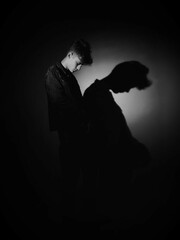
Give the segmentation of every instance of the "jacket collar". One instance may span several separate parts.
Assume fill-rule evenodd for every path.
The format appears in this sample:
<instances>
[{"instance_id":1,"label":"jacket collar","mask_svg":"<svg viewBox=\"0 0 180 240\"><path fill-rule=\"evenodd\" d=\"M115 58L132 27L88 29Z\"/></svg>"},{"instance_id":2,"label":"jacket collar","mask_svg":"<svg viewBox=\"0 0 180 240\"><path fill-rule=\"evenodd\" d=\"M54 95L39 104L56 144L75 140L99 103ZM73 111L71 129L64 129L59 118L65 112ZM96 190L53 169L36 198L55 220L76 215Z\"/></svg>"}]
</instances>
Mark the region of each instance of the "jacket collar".
<instances>
[{"instance_id":1,"label":"jacket collar","mask_svg":"<svg viewBox=\"0 0 180 240\"><path fill-rule=\"evenodd\" d=\"M71 74L71 73L68 69L64 68L64 66L60 63L62 62L58 62L57 61L56 66L60 72L67 76L70 76Z\"/></svg>"}]
</instances>

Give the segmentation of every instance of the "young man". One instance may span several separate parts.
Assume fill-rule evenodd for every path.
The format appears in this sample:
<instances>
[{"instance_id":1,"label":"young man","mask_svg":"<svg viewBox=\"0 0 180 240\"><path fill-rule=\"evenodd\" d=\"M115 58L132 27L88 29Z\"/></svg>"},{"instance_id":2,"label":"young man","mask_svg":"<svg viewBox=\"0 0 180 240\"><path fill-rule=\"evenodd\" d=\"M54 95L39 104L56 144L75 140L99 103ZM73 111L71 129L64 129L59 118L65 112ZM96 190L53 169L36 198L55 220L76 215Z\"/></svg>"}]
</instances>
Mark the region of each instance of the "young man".
<instances>
[{"instance_id":1,"label":"young man","mask_svg":"<svg viewBox=\"0 0 180 240\"><path fill-rule=\"evenodd\" d=\"M63 189L67 192L71 194L76 190L82 162L85 158L82 151L84 149L87 127L86 115L83 108L82 95L79 85L73 73L76 71L80 70L83 65L92 65L91 49L90 44L81 38L80 40L75 41L69 49L65 57L59 62L49 68L46 74L45 84L48 102L49 120L49 126L51 131L57 131L60 143L59 153L62 170Z\"/></svg>"},{"instance_id":2,"label":"young man","mask_svg":"<svg viewBox=\"0 0 180 240\"><path fill-rule=\"evenodd\" d=\"M46 75L46 79L45 83L47 94L48 99L49 121L50 130L53 131L54 130L58 131L60 140L63 144L72 140L73 138L78 136L74 135L77 131L81 130L84 125L84 115L82 105L82 95L77 81L75 77L72 73L81 69L82 65L92 65L91 50L89 43L81 39L74 42L67 53L67 55L59 62L49 68Z\"/></svg>"}]
</instances>

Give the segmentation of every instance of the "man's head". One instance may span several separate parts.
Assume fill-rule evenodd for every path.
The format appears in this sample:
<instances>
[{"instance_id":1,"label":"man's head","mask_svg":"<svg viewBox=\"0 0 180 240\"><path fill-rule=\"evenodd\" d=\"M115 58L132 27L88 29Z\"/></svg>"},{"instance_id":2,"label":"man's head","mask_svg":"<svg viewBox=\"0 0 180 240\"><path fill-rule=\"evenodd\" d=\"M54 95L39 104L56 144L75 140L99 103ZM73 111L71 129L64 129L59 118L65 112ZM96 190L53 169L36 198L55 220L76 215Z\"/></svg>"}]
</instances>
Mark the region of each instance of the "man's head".
<instances>
[{"instance_id":1,"label":"man's head","mask_svg":"<svg viewBox=\"0 0 180 240\"><path fill-rule=\"evenodd\" d=\"M66 68L70 71L73 72L77 71L81 69L82 65L91 65L93 61L91 55L91 49L90 44L86 41L82 39L74 41L74 42L67 53L67 55L65 59L62 62L65 68Z\"/></svg>"},{"instance_id":2,"label":"man's head","mask_svg":"<svg viewBox=\"0 0 180 240\"><path fill-rule=\"evenodd\" d=\"M114 93L124 92L128 92L130 89L135 88L140 89L138 90L144 89L148 87L152 84L150 80L147 77L149 70L147 67L137 61L128 61L119 64L114 68L108 77L109 86Z\"/></svg>"}]
</instances>

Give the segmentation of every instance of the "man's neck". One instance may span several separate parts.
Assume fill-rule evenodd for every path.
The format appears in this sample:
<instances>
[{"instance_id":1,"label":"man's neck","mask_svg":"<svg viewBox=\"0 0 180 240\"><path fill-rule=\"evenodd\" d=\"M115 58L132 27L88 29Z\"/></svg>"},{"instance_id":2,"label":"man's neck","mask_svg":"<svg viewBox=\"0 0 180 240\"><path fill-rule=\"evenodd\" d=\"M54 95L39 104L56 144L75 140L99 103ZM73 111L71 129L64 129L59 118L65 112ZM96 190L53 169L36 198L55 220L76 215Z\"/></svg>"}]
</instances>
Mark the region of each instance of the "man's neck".
<instances>
[{"instance_id":1,"label":"man's neck","mask_svg":"<svg viewBox=\"0 0 180 240\"><path fill-rule=\"evenodd\" d=\"M66 60L66 56L61 62L62 66L66 69L68 70L68 66Z\"/></svg>"}]
</instances>

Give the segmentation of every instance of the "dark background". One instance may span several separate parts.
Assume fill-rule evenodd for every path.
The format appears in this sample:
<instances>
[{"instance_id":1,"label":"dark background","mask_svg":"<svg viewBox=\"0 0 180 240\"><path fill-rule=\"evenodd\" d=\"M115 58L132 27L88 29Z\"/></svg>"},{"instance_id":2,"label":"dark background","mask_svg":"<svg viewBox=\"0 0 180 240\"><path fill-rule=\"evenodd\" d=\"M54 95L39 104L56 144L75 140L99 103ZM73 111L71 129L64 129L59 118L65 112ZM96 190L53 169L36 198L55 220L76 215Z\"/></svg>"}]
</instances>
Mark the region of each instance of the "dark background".
<instances>
[{"instance_id":1,"label":"dark background","mask_svg":"<svg viewBox=\"0 0 180 240\"><path fill-rule=\"evenodd\" d=\"M164 234L166 238L175 234L179 224L178 220L179 160L179 56L179 42L180 38L177 8L176 4L159 4L151 2L142 4L130 4L99 2L77 2L64 4L50 1L46 3L20 3L3 5L1 12L1 77L1 158L0 162L1 180L1 207L2 229L6 234L8 240L10 236L16 235L23 239L27 239L32 236L45 234L45 228L52 230L55 225L61 223L61 195L57 179L61 173L61 168L58 159L58 139L55 133L50 133L48 127L48 121L46 95L44 87L44 76L49 66L63 57L67 49L75 38L83 37L91 42L93 49L94 63L93 67L84 69L77 76L82 92L96 78L105 76L113 65L119 61L135 58L144 62L150 67L150 76L154 82L152 88L139 99L145 101L145 110L135 111L142 114L140 118L134 120L127 109L132 105L131 110L139 104L138 100L134 102L136 98L136 92L130 95L131 102L127 95L123 99L116 97L117 103L125 102L122 109L127 115L127 120L133 133L149 147L154 158L150 175L149 185L140 183L138 194L142 197L145 210L145 219L152 219L148 231L156 229L159 234ZM155 218L149 217L155 208L158 212ZM83 84L86 73L88 77ZM147 108L151 109L147 114ZM146 191L146 197L142 194Z\"/></svg>"}]
</instances>

